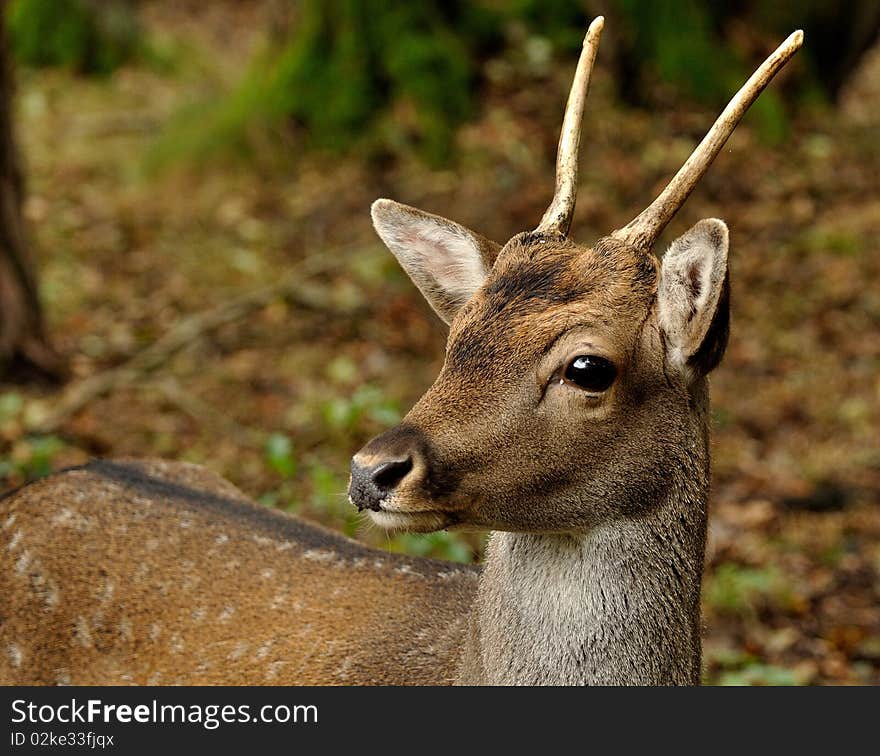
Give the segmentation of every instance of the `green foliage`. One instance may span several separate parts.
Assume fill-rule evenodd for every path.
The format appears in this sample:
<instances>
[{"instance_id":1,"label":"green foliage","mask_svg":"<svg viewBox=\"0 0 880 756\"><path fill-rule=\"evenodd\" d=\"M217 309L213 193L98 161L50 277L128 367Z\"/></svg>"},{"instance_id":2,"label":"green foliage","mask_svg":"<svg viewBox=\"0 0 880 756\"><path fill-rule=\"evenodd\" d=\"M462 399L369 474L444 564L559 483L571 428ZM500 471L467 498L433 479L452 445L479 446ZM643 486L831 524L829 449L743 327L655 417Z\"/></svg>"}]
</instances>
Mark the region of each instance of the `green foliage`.
<instances>
[{"instance_id":1,"label":"green foliage","mask_svg":"<svg viewBox=\"0 0 880 756\"><path fill-rule=\"evenodd\" d=\"M860 236L845 229L831 228L820 226L809 226L801 233L799 241L807 253L812 254L842 256L855 256L863 252L863 244Z\"/></svg>"},{"instance_id":2,"label":"green foliage","mask_svg":"<svg viewBox=\"0 0 880 756\"><path fill-rule=\"evenodd\" d=\"M194 103L182 109L172 116L170 123L148 151L144 167L149 174L180 161L203 163L217 156L249 155L254 152L255 145L263 139L261 132L278 128L277 120L268 109L267 81L271 79L272 69L271 61L264 56L255 61L236 89L226 96Z\"/></svg>"},{"instance_id":3,"label":"green foliage","mask_svg":"<svg viewBox=\"0 0 880 756\"><path fill-rule=\"evenodd\" d=\"M272 110L279 115L290 116L305 127L311 144L323 149L338 149L359 140L366 133L376 129L392 142L412 142L428 159L438 162L447 159L455 126L472 112L471 86L475 73L478 49L486 43L488 25L484 23L486 16L478 4L459 2L388 2L384 0L314 0L304 3L300 22L290 43L282 53L268 91Z\"/></svg>"},{"instance_id":4,"label":"green foliage","mask_svg":"<svg viewBox=\"0 0 880 756\"><path fill-rule=\"evenodd\" d=\"M546 38L554 48L570 52L577 52L581 47L589 19L581 4L570 0L513 0L504 6L509 20L524 23L530 32Z\"/></svg>"},{"instance_id":5,"label":"green foliage","mask_svg":"<svg viewBox=\"0 0 880 756\"><path fill-rule=\"evenodd\" d=\"M788 668L767 664L754 663L737 670L729 670L722 673L718 676L717 684L723 686L796 686L802 684L796 671Z\"/></svg>"},{"instance_id":6,"label":"green foliage","mask_svg":"<svg viewBox=\"0 0 880 756\"><path fill-rule=\"evenodd\" d=\"M703 100L720 97L729 93L729 80L738 74L736 61L726 48L717 44L708 6L696 0L682 0L678 3L654 3L649 0L617 0L616 4L632 35L632 49L638 52L643 59L651 59L662 79L685 86L692 95Z\"/></svg>"},{"instance_id":7,"label":"green foliage","mask_svg":"<svg viewBox=\"0 0 880 756\"><path fill-rule=\"evenodd\" d=\"M423 534L414 534L406 533L398 535L392 539L389 545L391 550L418 556L424 556L462 563L469 563L474 561L474 555L470 546L455 534L445 531L438 531L433 533Z\"/></svg>"},{"instance_id":8,"label":"green foliage","mask_svg":"<svg viewBox=\"0 0 880 756\"><path fill-rule=\"evenodd\" d=\"M283 478L290 478L296 473L296 465L293 455L293 445L289 437L280 433L272 433L266 441L265 452L267 464L272 470Z\"/></svg>"},{"instance_id":9,"label":"green foliage","mask_svg":"<svg viewBox=\"0 0 880 756\"><path fill-rule=\"evenodd\" d=\"M23 396L16 392L7 392L0 395L0 430L4 437L17 437L11 448L0 457L0 480L10 481L14 485L32 481L52 473L55 459L66 447L63 440L53 435L20 435L27 409Z\"/></svg>"},{"instance_id":10,"label":"green foliage","mask_svg":"<svg viewBox=\"0 0 880 756\"><path fill-rule=\"evenodd\" d=\"M615 81L624 98L636 104L651 104L653 84L658 79L681 91L690 98L707 105L723 104L739 88L751 69L721 35L723 23L732 12L720 4L706 3L699 0L681 0L676 3L657 3L652 0L615 0L607 10L618 48ZM558 0L516 0L507 6L508 18L525 23L530 31L548 39L556 49L574 53L579 49L590 16L581 4ZM779 142L788 132L788 121L778 93L768 89L751 109L761 137L769 142Z\"/></svg>"},{"instance_id":11,"label":"green foliage","mask_svg":"<svg viewBox=\"0 0 880 756\"><path fill-rule=\"evenodd\" d=\"M787 583L774 568L751 568L729 562L720 565L707 578L705 586L705 597L709 606L721 613L738 615L749 614L761 605L789 605L793 600Z\"/></svg>"},{"instance_id":12,"label":"green foliage","mask_svg":"<svg viewBox=\"0 0 880 756\"><path fill-rule=\"evenodd\" d=\"M20 393L13 392L8 392L0 395L0 425L17 418L21 413L24 407L24 401Z\"/></svg>"},{"instance_id":13,"label":"green foliage","mask_svg":"<svg viewBox=\"0 0 880 756\"><path fill-rule=\"evenodd\" d=\"M136 53L139 43L140 33L134 14L125 2L107 2L99 5L81 0L14 0L7 8L9 33L14 54L20 62L34 66L63 66L85 73L107 74L124 63Z\"/></svg>"},{"instance_id":14,"label":"green foliage","mask_svg":"<svg viewBox=\"0 0 880 756\"><path fill-rule=\"evenodd\" d=\"M724 10L714 5L692 0L681 0L677 3L655 3L650 0L616 0L616 6L627 29L626 65L640 71L641 75L653 72L662 80L679 88L692 98L707 105L724 104L733 92L737 91L750 72L750 66L745 64L721 36L719 29ZM762 138L771 143L781 141L788 132L788 123L778 92L767 89L750 109Z\"/></svg>"},{"instance_id":15,"label":"green foliage","mask_svg":"<svg viewBox=\"0 0 880 756\"><path fill-rule=\"evenodd\" d=\"M182 115L159 147L153 163L162 165L184 154L204 159L218 153L253 151L267 135L290 133L291 126L307 147L333 153L357 147L370 151L415 151L437 165L449 159L455 128L473 112L473 85L481 50L491 45L500 32L490 13L478 3L429 1L417 3L370 0L309 0L303 2L291 37L285 44L260 54L232 93L212 103L203 103Z\"/></svg>"},{"instance_id":16,"label":"green foliage","mask_svg":"<svg viewBox=\"0 0 880 756\"><path fill-rule=\"evenodd\" d=\"M557 0L512 0L508 4L481 0L407 2L396 0L302 0L289 38L258 55L233 91L182 112L151 156L153 168L184 158L202 161L218 155L252 155L293 137L301 148L333 152L356 150L372 155L415 151L435 165L449 161L456 127L475 112L476 82L486 58L499 49L505 34L515 44L537 40L553 54L575 57L594 4ZM658 81L709 107L720 108L754 68L757 52L802 25L811 40L784 75L803 101L821 101L834 94L871 40L880 12L870 12L864 29L828 0L812 0L799 6L709 3L698 0L658 3L648 0L613 0L606 9L611 40L604 45L603 61L614 68L613 79L622 99L641 106L656 105ZM764 142L779 142L789 134L789 122L778 85L767 89L751 108L749 119ZM51 4L51 0L16 0L16 4ZM278 149L269 150L274 163Z\"/></svg>"},{"instance_id":17,"label":"green foliage","mask_svg":"<svg viewBox=\"0 0 880 756\"><path fill-rule=\"evenodd\" d=\"M0 457L0 479L20 480L26 483L47 476L52 472L54 459L65 447L64 442L58 437L50 435L48 436L34 436L26 437L18 441L9 456Z\"/></svg>"},{"instance_id":18,"label":"green foliage","mask_svg":"<svg viewBox=\"0 0 880 756\"><path fill-rule=\"evenodd\" d=\"M359 386L351 395L333 397L323 403L321 409L324 422L329 428L339 431L353 432L360 427L365 420L382 427L394 425L400 421L402 415L397 403L387 398L378 387L370 385Z\"/></svg>"},{"instance_id":19,"label":"green foliage","mask_svg":"<svg viewBox=\"0 0 880 756\"><path fill-rule=\"evenodd\" d=\"M799 686L809 684L811 677L810 669L803 667L790 668L767 663L752 653L736 648L708 648L706 654L706 671L704 675L704 684L726 686Z\"/></svg>"}]
</instances>

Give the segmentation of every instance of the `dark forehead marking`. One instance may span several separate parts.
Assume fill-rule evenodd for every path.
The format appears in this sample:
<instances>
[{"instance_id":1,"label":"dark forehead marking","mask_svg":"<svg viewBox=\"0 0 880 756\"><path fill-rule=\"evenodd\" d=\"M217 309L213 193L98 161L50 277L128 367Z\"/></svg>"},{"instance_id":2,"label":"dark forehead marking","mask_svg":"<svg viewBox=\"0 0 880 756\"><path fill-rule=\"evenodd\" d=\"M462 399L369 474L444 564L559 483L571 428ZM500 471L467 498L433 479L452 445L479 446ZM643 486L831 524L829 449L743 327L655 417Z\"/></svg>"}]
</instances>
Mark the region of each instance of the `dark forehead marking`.
<instances>
[{"instance_id":1,"label":"dark forehead marking","mask_svg":"<svg viewBox=\"0 0 880 756\"><path fill-rule=\"evenodd\" d=\"M556 261L541 261L522 264L489 281L485 289L485 311L490 316L495 316L506 310L511 310L517 314L544 309L547 305L566 304L581 298L588 294L591 288L586 281L572 275Z\"/></svg>"},{"instance_id":2,"label":"dark forehead marking","mask_svg":"<svg viewBox=\"0 0 880 756\"><path fill-rule=\"evenodd\" d=\"M485 329L471 327L464 330L448 345L445 367L453 372L462 373L470 373L489 372L500 356L504 354L506 343L505 330L496 324L492 329L492 333L487 333Z\"/></svg>"},{"instance_id":3,"label":"dark forehead marking","mask_svg":"<svg viewBox=\"0 0 880 756\"><path fill-rule=\"evenodd\" d=\"M583 297L589 293L591 286L582 276L571 274L570 265L580 254L578 248L562 236L535 232L527 232L517 236L506 246L503 256L486 285L484 291L486 313L490 316L496 316L504 310L511 310L516 314L544 309L549 305L566 304Z\"/></svg>"},{"instance_id":4,"label":"dark forehead marking","mask_svg":"<svg viewBox=\"0 0 880 756\"><path fill-rule=\"evenodd\" d=\"M652 290L657 281L658 273L658 262L656 257L651 253L640 251L611 236L600 238L593 248L596 259L602 259L609 268L615 271L621 276L631 280L634 290L642 289L646 291Z\"/></svg>"},{"instance_id":5,"label":"dark forehead marking","mask_svg":"<svg viewBox=\"0 0 880 756\"><path fill-rule=\"evenodd\" d=\"M476 295L463 314L463 326L448 345L447 366L454 370L479 371L503 370L507 360L522 358L513 355L510 346L511 334L521 331L513 325L515 321L587 299L593 293L600 290L605 293L604 305L609 308L629 307L636 302L648 307L656 284L657 270L653 257L637 251L610 237L599 240L592 251L585 250L559 235L529 232L513 238L501 252L486 284Z\"/></svg>"},{"instance_id":6,"label":"dark forehead marking","mask_svg":"<svg viewBox=\"0 0 880 756\"><path fill-rule=\"evenodd\" d=\"M469 312L464 315L470 321L451 342L447 354L447 364L451 369L487 370L510 357L509 341L512 321L584 299L595 286L585 277L571 272L571 264L579 254L578 248L561 237L530 232L514 238L506 247L484 287L475 297Z\"/></svg>"}]
</instances>

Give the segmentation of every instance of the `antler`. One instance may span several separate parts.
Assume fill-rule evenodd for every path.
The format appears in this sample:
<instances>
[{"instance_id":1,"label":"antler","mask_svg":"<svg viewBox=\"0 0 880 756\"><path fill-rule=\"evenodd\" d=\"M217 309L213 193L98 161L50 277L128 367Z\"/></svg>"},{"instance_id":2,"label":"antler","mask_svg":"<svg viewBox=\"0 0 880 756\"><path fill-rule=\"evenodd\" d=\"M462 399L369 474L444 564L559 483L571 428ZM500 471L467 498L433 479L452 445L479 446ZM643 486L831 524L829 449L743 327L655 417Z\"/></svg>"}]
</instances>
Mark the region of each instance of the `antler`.
<instances>
[{"instance_id":1,"label":"antler","mask_svg":"<svg viewBox=\"0 0 880 756\"><path fill-rule=\"evenodd\" d=\"M650 250L659 235L682 206L696 185L705 173L745 113L774 76L789 60L801 46L803 41L803 32L799 30L791 34L755 72L733 98L702 141L660 195L641 213L625 227L613 232L613 236L641 249Z\"/></svg>"},{"instance_id":2,"label":"antler","mask_svg":"<svg viewBox=\"0 0 880 756\"><path fill-rule=\"evenodd\" d=\"M584 40L583 47L568 99L557 153L555 194L551 203L535 230L541 232L554 232L566 235L570 227L576 200L578 164L578 151L583 111L589 89L592 71L598 47L598 43L604 26L604 17L599 16L591 23Z\"/></svg>"}]
</instances>

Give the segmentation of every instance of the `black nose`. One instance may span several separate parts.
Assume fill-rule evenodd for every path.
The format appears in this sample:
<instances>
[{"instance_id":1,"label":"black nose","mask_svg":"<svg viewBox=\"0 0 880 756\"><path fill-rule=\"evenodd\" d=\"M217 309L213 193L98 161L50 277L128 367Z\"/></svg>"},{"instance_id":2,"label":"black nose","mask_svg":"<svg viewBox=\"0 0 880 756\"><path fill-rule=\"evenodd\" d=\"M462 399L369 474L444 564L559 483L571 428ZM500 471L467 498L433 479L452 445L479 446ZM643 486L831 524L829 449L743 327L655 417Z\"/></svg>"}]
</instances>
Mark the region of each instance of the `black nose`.
<instances>
[{"instance_id":1,"label":"black nose","mask_svg":"<svg viewBox=\"0 0 880 756\"><path fill-rule=\"evenodd\" d=\"M413 461L411 455L401 459L395 459L387 460L371 466L362 466L353 459L351 463L351 480L349 488L349 494L351 501L361 510L367 508L377 512L381 509L380 502L399 485L402 480L409 474L413 467Z\"/></svg>"}]
</instances>

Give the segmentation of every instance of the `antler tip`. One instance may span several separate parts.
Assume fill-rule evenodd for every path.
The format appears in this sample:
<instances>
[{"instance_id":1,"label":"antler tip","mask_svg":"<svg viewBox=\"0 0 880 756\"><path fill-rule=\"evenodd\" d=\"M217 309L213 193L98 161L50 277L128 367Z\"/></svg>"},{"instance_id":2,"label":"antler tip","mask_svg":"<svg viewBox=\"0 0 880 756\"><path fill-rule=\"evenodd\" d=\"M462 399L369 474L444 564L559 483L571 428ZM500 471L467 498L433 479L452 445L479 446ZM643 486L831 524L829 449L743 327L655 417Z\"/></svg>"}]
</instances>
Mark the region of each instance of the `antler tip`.
<instances>
[{"instance_id":1,"label":"antler tip","mask_svg":"<svg viewBox=\"0 0 880 756\"><path fill-rule=\"evenodd\" d=\"M585 36L583 44L585 46L598 36L603 30L605 21L604 16L599 15L591 23Z\"/></svg>"},{"instance_id":2,"label":"antler tip","mask_svg":"<svg viewBox=\"0 0 880 756\"><path fill-rule=\"evenodd\" d=\"M614 236L621 238L636 246L649 248L682 205L717 155L747 110L772 79L802 46L804 37L803 30L796 30L775 50L753 74L731 100L702 141L667 186L649 206L624 228L614 232Z\"/></svg>"},{"instance_id":3,"label":"antler tip","mask_svg":"<svg viewBox=\"0 0 880 756\"><path fill-rule=\"evenodd\" d=\"M804 34L803 30L799 29L789 35L779 47L778 52L782 54L786 59L792 56L800 49L803 44L804 38Z\"/></svg>"}]
</instances>

